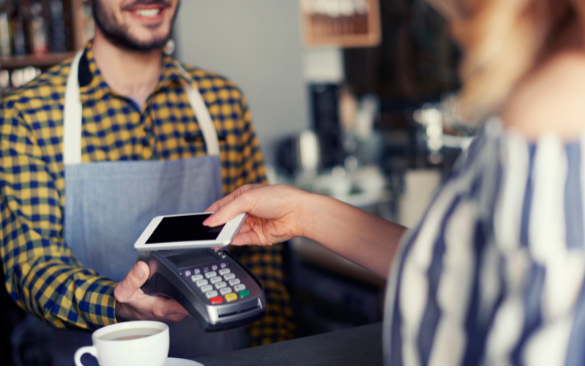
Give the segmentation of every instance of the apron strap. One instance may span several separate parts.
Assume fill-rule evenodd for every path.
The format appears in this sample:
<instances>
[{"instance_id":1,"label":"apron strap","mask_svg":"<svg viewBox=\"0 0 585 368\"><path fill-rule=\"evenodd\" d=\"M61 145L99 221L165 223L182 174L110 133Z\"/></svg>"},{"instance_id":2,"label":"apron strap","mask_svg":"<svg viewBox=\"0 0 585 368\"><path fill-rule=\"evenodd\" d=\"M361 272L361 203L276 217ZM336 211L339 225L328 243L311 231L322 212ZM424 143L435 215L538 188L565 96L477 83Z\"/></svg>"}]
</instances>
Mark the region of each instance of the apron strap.
<instances>
[{"instance_id":1,"label":"apron strap","mask_svg":"<svg viewBox=\"0 0 585 368\"><path fill-rule=\"evenodd\" d=\"M188 97L189 102L197 117L206 145L208 155L219 155L220 153L218 137L214 124L208 109L200 93L198 88L195 88L189 83L182 81L183 87ZM194 81L191 77L181 65L177 63L179 72L189 81Z\"/></svg>"},{"instance_id":2,"label":"apron strap","mask_svg":"<svg viewBox=\"0 0 585 368\"><path fill-rule=\"evenodd\" d=\"M63 159L65 165L76 164L81 163L82 113L82 107L79 90L78 72L80 59L83 55L84 50L80 50L76 55L72 61L66 87L63 124Z\"/></svg>"},{"instance_id":3,"label":"apron strap","mask_svg":"<svg viewBox=\"0 0 585 368\"><path fill-rule=\"evenodd\" d=\"M83 109L80 98L78 75L79 64L85 50L81 50L76 55L71 64L66 88L63 124L63 157L65 165L81 164L82 112ZM182 82L183 89L187 96L191 107L198 121L207 149L207 155L212 156L216 156L220 154L219 142L213 121L205 103L198 89L193 87L188 82ZM191 77L179 63L178 69L185 78L192 81Z\"/></svg>"}]
</instances>

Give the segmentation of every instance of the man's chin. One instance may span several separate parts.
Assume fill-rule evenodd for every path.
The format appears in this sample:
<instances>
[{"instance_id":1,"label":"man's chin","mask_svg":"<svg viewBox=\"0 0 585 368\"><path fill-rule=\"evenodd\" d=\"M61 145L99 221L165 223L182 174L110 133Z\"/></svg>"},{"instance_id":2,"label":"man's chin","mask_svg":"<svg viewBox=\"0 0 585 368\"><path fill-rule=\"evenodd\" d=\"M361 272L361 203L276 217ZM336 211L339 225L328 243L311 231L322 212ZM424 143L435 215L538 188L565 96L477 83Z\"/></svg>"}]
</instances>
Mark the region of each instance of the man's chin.
<instances>
[{"instance_id":1,"label":"man's chin","mask_svg":"<svg viewBox=\"0 0 585 368\"><path fill-rule=\"evenodd\" d=\"M140 50L149 51L162 48L166 45L171 36L170 35L170 31L164 32L155 32L151 30L144 29L137 32L128 31L123 35L119 35L115 38L122 38L123 44L127 44L130 48Z\"/></svg>"},{"instance_id":2,"label":"man's chin","mask_svg":"<svg viewBox=\"0 0 585 368\"><path fill-rule=\"evenodd\" d=\"M162 38L158 39L153 38L142 40L126 36L122 37L118 35L105 35L107 40L111 43L119 48L129 51L140 53L148 53L155 50L160 50L165 47L170 37Z\"/></svg>"}]
</instances>

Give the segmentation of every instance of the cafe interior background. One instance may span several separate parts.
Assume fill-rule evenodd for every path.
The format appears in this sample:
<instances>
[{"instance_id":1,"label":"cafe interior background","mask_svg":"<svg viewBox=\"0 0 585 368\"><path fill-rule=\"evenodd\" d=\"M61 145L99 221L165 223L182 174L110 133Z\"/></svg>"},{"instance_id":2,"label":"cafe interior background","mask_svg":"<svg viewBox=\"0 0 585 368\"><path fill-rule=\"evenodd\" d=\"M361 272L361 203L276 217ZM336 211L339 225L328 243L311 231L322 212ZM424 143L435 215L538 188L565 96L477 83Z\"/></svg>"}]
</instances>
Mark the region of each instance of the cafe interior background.
<instances>
[{"instance_id":1,"label":"cafe interior background","mask_svg":"<svg viewBox=\"0 0 585 368\"><path fill-rule=\"evenodd\" d=\"M242 88L250 104L271 183L284 183L331 196L387 219L408 226L414 225L442 179L472 139L470 124L457 118L454 96L459 86L457 67L460 56L456 45L451 41L445 21L423 0L183 0L174 31L175 55L182 62L220 72ZM286 246L285 275L295 313L296 338L382 321L385 280L338 256L320 245L306 239L293 239ZM0 90L4 93L33 79L42 71L70 57L92 37L94 25L89 4L80 0L0 0ZM0 365L50 365L50 330L34 317L28 316L13 303L2 286L0 292Z\"/></svg>"}]
</instances>

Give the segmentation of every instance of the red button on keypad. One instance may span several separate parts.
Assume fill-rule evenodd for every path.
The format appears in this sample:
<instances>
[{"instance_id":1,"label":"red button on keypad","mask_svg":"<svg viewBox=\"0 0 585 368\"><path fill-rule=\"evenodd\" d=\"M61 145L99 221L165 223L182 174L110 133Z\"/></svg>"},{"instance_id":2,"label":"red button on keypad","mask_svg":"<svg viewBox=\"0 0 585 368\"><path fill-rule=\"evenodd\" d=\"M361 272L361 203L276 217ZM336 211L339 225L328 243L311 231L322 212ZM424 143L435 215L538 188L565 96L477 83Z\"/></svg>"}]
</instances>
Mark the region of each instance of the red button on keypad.
<instances>
[{"instance_id":1,"label":"red button on keypad","mask_svg":"<svg viewBox=\"0 0 585 368\"><path fill-rule=\"evenodd\" d=\"M213 304L218 304L223 302L223 298L220 296L216 296L218 297L214 297L210 299L210 302Z\"/></svg>"}]
</instances>

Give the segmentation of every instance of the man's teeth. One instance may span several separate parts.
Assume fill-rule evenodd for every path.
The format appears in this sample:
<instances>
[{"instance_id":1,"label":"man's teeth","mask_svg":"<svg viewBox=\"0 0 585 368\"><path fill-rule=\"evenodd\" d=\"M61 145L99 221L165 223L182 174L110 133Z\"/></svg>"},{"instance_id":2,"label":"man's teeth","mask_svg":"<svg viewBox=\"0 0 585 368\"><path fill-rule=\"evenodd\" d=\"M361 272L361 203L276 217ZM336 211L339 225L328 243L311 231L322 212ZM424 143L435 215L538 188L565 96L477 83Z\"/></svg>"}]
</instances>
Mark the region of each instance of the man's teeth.
<instances>
[{"instance_id":1,"label":"man's teeth","mask_svg":"<svg viewBox=\"0 0 585 368\"><path fill-rule=\"evenodd\" d=\"M142 10L137 10L134 12L138 15L145 17L155 17L159 15L161 11L161 9L140 9Z\"/></svg>"}]
</instances>

